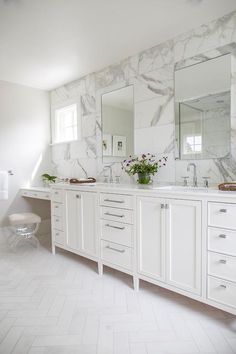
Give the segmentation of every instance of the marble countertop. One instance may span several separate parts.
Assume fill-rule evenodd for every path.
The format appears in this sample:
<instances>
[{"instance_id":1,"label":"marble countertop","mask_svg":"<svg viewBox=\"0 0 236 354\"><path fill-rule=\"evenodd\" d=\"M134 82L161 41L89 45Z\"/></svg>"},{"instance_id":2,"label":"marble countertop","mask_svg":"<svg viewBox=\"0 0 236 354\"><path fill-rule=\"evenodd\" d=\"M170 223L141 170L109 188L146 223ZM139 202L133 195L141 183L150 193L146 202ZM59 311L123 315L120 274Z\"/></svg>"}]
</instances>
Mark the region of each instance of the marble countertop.
<instances>
[{"instance_id":1,"label":"marble countertop","mask_svg":"<svg viewBox=\"0 0 236 354\"><path fill-rule=\"evenodd\" d=\"M177 185L163 185L153 184L149 185L129 184L102 183L101 183L97 182L98 183L71 184L61 183L57 183L51 187L58 188L65 188L74 190L97 191L115 193L125 193L150 194L155 196L162 195L168 195L181 197L194 196L194 198L201 197L221 197L228 198L236 200L236 192L228 191L221 191L216 188L192 187L185 187Z\"/></svg>"}]
</instances>

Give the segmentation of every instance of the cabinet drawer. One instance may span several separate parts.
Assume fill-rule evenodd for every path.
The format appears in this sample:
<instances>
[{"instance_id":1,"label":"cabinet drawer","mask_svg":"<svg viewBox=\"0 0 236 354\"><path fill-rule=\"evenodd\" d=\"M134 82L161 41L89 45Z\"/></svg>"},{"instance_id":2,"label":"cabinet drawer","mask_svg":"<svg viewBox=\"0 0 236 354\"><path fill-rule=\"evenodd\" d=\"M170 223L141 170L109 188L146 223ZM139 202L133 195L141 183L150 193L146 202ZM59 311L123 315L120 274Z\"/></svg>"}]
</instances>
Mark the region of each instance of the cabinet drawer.
<instances>
[{"instance_id":1,"label":"cabinet drawer","mask_svg":"<svg viewBox=\"0 0 236 354\"><path fill-rule=\"evenodd\" d=\"M63 204L57 203L58 202L53 202L51 206L51 211L52 215L62 217L63 211Z\"/></svg>"},{"instance_id":2,"label":"cabinet drawer","mask_svg":"<svg viewBox=\"0 0 236 354\"><path fill-rule=\"evenodd\" d=\"M215 203L212 202L208 203L208 224L211 226L220 227L230 229L236 229L236 204L222 203Z\"/></svg>"},{"instance_id":3,"label":"cabinet drawer","mask_svg":"<svg viewBox=\"0 0 236 354\"><path fill-rule=\"evenodd\" d=\"M55 230L54 228L53 233L53 238L56 243L64 244L65 242L65 235L63 231Z\"/></svg>"},{"instance_id":4,"label":"cabinet drawer","mask_svg":"<svg viewBox=\"0 0 236 354\"><path fill-rule=\"evenodd\" d=\"M212 252L208 252L208 272L210 275L225 279L227 280L236 282L236 257L228 256L217 253Z\"/></svg>"},{"instance_id":5,"label":"cabinet drawer","mask_svg":"<svg viewBox=\"0 0 236 354\"><path fill-rule=\"evenodd\" d=\"M53 229L59 230L63 230L63 219L61 217L57 216L52 216L52 221Z\"/></svg>"},{"instance_id":6,"label":"cabinet drawer","mask_svg":"<svg viewBox=\"0 0 236 354\"><path fill-rule=\"evenodd\" d=\"M21 193L22 196L27 197L39 199L50 200L50 191L48 192L35 191L23 190Z\"/></svg>"},{"instance_id":7,"label":"cabinet drawer","mask_svg":"<svg viewBox=\"0 0 236 354\"><path fill-rule=\"evenodd\" d=\"M102 260L127 269L130 270L132 269L132 249L128 248L129 247L119 245L114 243L105 241L101 241L101 254Z\"/></svg>"},{"instance_id":8,"label":"cabinet drawer","mask_svg":"<svg viewBox=\"0 0 236 354\"><path fill-rule=\"evenodd\" d=\"M129 209L133 209L133 197L128 195L117 194L107 193L101 193L100 196L100 205L105 206L109 206L113 207Z\"/></svg>"},{"instance_id":9,"label":"cabinet drawer","mask_svg":"<svg viewBox=\"0 0 236 354\"><path fill-rule=\"evenodd\" d=\"M208 250L231 255L236 256L236 231L233 231L224 229L208 228Z\"/></svg>"},{"instance_id":10,"label":"cabinet drawer","mask_svg":"<svg viewBox=\"0 0 236 354\"><path fill-rule=\"evenodd\" d=\"M50 200L51 198L51 193L49 192L42 192L41 195L41 199Z\"/></svg>"},{"instance_id":11,"label":"cabinet drawer","mask_svg":"<svg viewBox=\"0 0 236 354\"><path fill-rule=\"evenodd\" d=\"M208 277L208 298L210 299L229 306L236 307L236 285L233 283L226 281L221 280L213 277Z\"/></svg>"},{"instance_id":12,"label":"cabinet drawer","mask_svg":"<svg viewBox=\"0 0 236 354\"><path fill-rule=\"evenodd\" d=\"M100 208L101 218L108 220L121 222L131 224L133 223L133 211L131 210L122 209L116 208L106 207L102 207Z\"/></svg>"},{"instance_id":13,"label":"cabinet drawer","mask_svg":"<svg viewBox=\"0 0 236 354\"><path fill-rule=\"evenodd\" d=\"M133 227L130 225L111 221L101 220L101 237L104 241L105 240L132 247L133 242L132 235Z\"/></svg>"},{"instance_id":14,"label":"cabinet drawer","mask_svg":"<svg viewBox=\"0 0 236 354\"><path fill-rule=\"evenodd\" d=\"M59 202L60 204L63 200L63 191L58 189L54 189L54 187L51 192L51 197L52 201Z\"/></svg>"}]
</instances>

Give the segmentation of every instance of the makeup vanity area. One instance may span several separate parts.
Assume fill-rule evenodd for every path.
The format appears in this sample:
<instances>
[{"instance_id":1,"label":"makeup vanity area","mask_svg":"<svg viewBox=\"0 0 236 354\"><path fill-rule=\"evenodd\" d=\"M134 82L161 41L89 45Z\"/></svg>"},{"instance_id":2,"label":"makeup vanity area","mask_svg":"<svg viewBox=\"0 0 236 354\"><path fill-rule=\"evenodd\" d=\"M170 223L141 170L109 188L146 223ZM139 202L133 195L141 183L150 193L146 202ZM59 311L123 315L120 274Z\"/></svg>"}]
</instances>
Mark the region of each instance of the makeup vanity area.
<instances>
[{"instance_id":1,"label":"makeup vanity area","mask_svg":"<svg viewBox=\"0 0 236 354\"><path fill-rule=\"evenodd\" d=\"M208 165L219 166L223 171L224 163L232 166L236 153L233 129L234 119L231 92L235 92L235 83L231 80L235 67L234 47L227 46L200 56L176 63L175 68L175 139L172 144L175 148L175 163L183 166L182 171L183 183L160 185L146 185L110 183L112 175L105 175L106 183L98 183L78 185L60 184L53 185L50 192L42 188L22 189L22 196L51 200L52 250L53 254L58 247L98 262L98 274L103 275L103 265L119 270L132 276L134 288L139 290L139 280L144 280L236 315L236 192L224 192L208 187L208 176L200 174L205 182L205 187L198 187L197 173L186 175L187 166L201 165L201 160L206 160ZM97 100L98 122L102 128L98 148L98 170L107 165L108 172L126 156L136 154L135 146L139 146L137 130L133 117L133 84L129 81L126 85L102 89ZM122 132L116 122L120 109L125 109L126 125ZM194 85L190 85L191 79Z\"/></svg>"}]
</instances>

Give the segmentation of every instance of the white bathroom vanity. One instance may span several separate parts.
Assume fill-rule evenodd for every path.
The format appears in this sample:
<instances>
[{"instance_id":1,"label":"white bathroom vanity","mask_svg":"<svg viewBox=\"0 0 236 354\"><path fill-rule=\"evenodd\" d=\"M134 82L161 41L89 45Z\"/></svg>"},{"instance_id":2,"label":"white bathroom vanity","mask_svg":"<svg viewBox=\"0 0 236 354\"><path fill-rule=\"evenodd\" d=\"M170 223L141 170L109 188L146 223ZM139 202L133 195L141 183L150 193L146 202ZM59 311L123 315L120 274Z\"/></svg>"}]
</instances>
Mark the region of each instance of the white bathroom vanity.
<instances>
[{"instance_id":1,"label":"white bathroom vanity","mask_svg":"<svg viewBox=\"0 0 236 354\"><path fill-rule=\"evenodd\" d=\"M162 187L97 183L88 185L77 185L59 184L52 187L51 198L52 230L52 249L54 254L56 247L64 249L97 262L99 275L102 275L104 265L129 274L133 277L134 288L138 291L140 279L144 280L226 311L236 315L236 192L223 192L211 189L170 186Z\"/></svg>"}]
</instances>

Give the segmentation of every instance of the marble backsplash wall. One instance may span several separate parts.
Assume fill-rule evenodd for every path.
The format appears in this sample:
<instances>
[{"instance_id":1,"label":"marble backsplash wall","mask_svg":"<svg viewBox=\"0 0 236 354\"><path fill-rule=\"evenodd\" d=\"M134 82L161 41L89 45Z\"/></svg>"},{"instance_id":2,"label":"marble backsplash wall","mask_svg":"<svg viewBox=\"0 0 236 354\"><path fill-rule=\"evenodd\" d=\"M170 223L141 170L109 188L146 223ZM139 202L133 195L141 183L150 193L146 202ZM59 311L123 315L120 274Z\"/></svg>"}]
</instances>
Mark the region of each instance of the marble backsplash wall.
<instances>
[{"instance_id":1,"label":"marble backsplash wall","mask_svg":"<svg viewBox=\"0 0 236 354\"><path fill-rule=\"evenodd\" d=\"M151 152L159 156L168 156L168 163L166 167L160 170L155 179L162 182L181 182L181 176L186 176L186 168L189 161L181 161L175 160L175 134L174 111L174 69L177 62L185 62L189 60L196 62L202 59L202 54L208 51L212 51L236 41L236 11L219 19L175 38L108 67L98 72L93 73L50 92L52 109L73 102L81 102L81 140L73 143L53 145L51 149L53 172L60 176L67 177L82 177L86 175L100 177L103 169L101 143L101 106L100 101L101 93L130 84L134 84L135 136L135 153ZM199 182L203 176L211 176L211 183L216 183L226 180L236 180L235 139L232 140L232 156L226 159L220 159L200 160L195 162L197 166ZM236 111L233 106L232 113L232 137L236 137ZM236 73L232 78L232 99L236 99ZM116 175L122 172L118 163L113 166ZM123 173L121 177L124 181L130 179Z\"/></svg>"}]
</instances>

